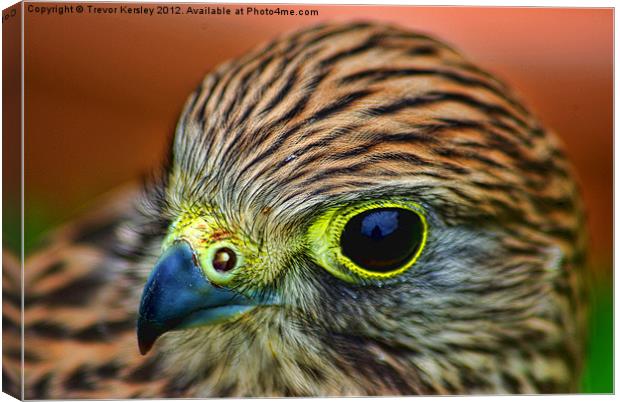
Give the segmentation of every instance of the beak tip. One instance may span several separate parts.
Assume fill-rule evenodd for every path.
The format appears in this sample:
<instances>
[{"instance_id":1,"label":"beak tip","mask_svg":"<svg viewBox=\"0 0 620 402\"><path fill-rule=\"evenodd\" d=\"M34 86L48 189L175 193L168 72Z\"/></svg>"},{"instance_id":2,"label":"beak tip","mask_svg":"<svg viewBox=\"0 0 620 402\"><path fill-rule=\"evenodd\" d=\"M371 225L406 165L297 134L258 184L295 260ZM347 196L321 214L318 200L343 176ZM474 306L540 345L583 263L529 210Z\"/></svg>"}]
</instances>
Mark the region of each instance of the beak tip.
<instances>
[{"instance_id":1,"label":"beak tip","mask_svg":"<svg viewBox=\"0 0 620 402\"><path fill-rule=\"evenodd\" d=\"M149 352L152 346L153 345L148 345L141 343L139 343L139 350L141 355L144 356Z\"/></svg>"},{"instance_id":2,"label":"beak tip","mask_svg":"<svg viewBox=\"0 0 620 402\"><path fill-rule=\"evenodd\" d=\"M162 331L158 331L155 327L149 324L147 320L139 319L137 332L138 344L139 350L141 355L146 355L152 348L155 342L159 337L162 333Z\"/></svg>"}]
</instances>

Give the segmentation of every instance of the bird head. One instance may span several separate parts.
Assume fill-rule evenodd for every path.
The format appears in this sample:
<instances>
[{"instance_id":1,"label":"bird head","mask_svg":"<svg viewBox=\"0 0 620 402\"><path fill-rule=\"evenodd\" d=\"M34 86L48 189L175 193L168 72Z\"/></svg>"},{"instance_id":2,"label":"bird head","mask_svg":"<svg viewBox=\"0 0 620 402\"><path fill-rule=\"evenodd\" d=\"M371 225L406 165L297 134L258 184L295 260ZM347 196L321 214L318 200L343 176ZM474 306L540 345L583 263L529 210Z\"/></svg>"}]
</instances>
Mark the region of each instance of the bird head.
<instances>
[{"instance_id":1,"label":"bird head","mask_svg":"<svg viewBox=\"0 0 620 402\"><path fill-rule=\"evenodd\" d=\"M179 382L213 394L272 395L426 393L500 390L534 392L544 384L562 387L571 382L577 329L567 300L580 238L577 195L555 138L545 132L502 83L474 67L458 53L434 39L389 26L370 24L318 26L286 36L214 70L190 97L177 127L170 162L155 192L146 193L151 217L167 222L163 233L155 239L160 253L145 279L139 308L138 337L142 354L153 348L168 362L167 369Z\"/></svg>"}]
</instances>

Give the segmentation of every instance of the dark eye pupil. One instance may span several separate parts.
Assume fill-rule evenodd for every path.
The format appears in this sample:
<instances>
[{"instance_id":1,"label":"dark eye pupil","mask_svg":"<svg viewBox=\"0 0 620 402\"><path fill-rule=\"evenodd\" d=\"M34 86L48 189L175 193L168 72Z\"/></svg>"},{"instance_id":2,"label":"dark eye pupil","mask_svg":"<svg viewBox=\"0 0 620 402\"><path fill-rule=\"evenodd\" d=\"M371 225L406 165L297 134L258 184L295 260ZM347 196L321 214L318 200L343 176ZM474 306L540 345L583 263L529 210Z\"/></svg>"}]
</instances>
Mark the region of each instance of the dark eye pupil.
<instances>
[{"instance_id":1,"label":"dark eye pupil","mask_svg":"<svg viewBox=\"0 0 620 402\"><path fill-rule=\"evenodd\" d=\"M340 242L343 254L364 269L379 272L388 272L400 268L410 260L416 253L421 245L424 228L420 216L412 211L399 208L381 208L363 212L351 218L347 223L341 235Z\"/></svg>"}]
</instances>

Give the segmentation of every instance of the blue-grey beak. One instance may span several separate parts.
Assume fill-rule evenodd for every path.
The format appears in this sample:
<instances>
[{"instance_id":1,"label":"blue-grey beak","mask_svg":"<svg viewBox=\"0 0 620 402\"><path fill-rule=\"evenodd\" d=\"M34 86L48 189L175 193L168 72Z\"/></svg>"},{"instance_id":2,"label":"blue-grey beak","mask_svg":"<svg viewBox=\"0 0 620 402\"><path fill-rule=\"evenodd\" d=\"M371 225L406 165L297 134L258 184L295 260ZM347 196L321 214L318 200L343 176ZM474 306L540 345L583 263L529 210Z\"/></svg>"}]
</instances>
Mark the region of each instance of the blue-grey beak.
<instances>
[{"instance_id":1,"label":"blue-grey beak","mask_svg":"<svg viewBox=\"0 0 620 402\"><path fill-rule=\"evenodd\" d=\"M208 280L195 259L192 249L187 242L182 241L174 244L161 256L150 275L144 288L141 300L137 325L137 335L140 352L144 355L149 351L159 336L171 330L189 328L219 322L241 314L260 304L266 304L246 297L238 293L219 287L213 286Z\"/></svg>"}]
</instances>

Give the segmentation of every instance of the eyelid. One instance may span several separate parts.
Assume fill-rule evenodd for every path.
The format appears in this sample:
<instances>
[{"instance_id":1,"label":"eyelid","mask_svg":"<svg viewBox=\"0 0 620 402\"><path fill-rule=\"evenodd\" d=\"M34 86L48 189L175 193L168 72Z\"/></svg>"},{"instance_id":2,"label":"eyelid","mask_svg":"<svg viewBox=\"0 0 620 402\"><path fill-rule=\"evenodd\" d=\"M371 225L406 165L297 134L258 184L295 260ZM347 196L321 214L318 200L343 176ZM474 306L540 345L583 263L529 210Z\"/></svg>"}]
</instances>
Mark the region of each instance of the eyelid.
<instances>
[{"instance_id":1,"label":"eyelid","mask_svg":"<svg viewBox=\"0 0 620 402\"><path fill-rule=\"evenodd\" d=\"M348 282L358 282L383 280L395 277L405 272L415 264L425 247L429 229L424 208L419 204L406 200L374 200L330 208L312 223L307 234L311 256L316 263L338 278ZM417 252L410 260L400 268L387 272L373 272L360 267L343 254L339 242L343 230L346 224L353 216L366 211L380 208L399 208L414 211L420 218L423 229L422 238Z\"/></svg>"}]
</instances>

